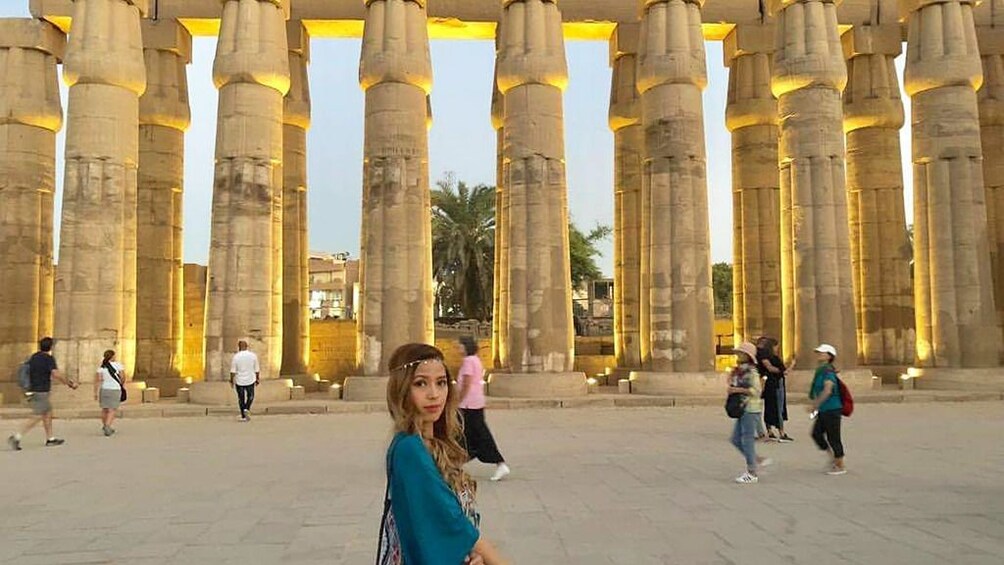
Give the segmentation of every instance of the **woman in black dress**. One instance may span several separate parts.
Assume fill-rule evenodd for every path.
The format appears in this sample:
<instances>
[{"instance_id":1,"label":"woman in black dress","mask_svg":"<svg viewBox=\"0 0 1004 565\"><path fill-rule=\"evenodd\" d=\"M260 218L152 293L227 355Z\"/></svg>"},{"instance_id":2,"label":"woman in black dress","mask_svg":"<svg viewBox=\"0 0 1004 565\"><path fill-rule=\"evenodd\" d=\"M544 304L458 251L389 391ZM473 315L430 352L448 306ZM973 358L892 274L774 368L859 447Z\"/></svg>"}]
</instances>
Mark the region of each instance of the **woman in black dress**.
<instances>
[{"instance_id":1,"label":"woman in black dress","mask_svg":"<svg viewBox=\"0 0 1004 565\"><path fill-rule=\"evenodd\" d=\"M763 337L758 342L758 368L762 377L766 379L763 389L764 409L764 419L768 433L768 440L773 440L784 443L795 441L784 432L784 422L788 419L786 398L785 375L787 369L779 354L779 345L776 339L769 337Z\"/></svg>"}]
</instances>

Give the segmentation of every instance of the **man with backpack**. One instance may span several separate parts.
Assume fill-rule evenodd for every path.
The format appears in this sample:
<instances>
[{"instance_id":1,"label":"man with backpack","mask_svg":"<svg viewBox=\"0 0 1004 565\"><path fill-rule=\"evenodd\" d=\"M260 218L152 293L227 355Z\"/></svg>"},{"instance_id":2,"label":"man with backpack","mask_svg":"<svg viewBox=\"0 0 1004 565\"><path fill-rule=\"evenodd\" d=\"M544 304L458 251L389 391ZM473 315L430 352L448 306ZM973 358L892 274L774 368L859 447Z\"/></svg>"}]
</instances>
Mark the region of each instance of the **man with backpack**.
<instances>
[{"instance_id":1,"label":"man with backpack","mask_svg":"<svg viewBox=\"0 0 1004 565\"><path fill-rule=\"evenodd\" d=\"M840 383L834 364L837 354L836 348L828 344L822 344L815 349L819 361L810 390L809 397L812 401L810 407L811 415L815 420L812 432L812 438L820 449L828 452L831 458L827 474L832 475L842 475L847 473L844 463L844 450L841 435L841 421L844 409Z\"/></svg>"},{"instance_id":2,"label":"man with backpack","mask_svg":"<svg viewBox=\"0 0 1004 565\"><path fill-rule=\"evenodd\" d=\"M52 354L54 340L50 337L45 337L39 341L39 351L32 355L26 363L29 380L26 392L29 403L33 410L34 416L20 431L13 434L8 438L8 443L13 450L20 451L22 435L27 433L41 421L46 434L46 447L63 445L64 440L55 437L52 432L52 406L49 397L53 378L76 390L77 384L63 377L58 370L56 361Z\"/></svg>"}]
</instances>

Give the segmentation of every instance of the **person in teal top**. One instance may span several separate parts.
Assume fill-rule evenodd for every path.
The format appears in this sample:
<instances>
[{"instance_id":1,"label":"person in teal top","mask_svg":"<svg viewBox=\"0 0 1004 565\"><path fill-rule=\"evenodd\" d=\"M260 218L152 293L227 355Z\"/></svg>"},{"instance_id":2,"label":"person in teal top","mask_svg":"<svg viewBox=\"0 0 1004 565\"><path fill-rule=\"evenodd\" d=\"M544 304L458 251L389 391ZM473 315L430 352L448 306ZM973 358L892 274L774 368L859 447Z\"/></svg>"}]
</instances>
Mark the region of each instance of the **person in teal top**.
<instances>
[{"instance_id":1,"label":"person in teal top","mask_svg":"<svg viewBox=\"0 0 1004 565\"><path fill-rule=\"evenodd\" d=\"M425 344L408 344L396 349L390 360L390 377L387 387L387 402L396 433L388 449L386 458L388 482L377 563L381 565L493 565L505 563L499 553L479 532L480 518L475 505L476 483L462 468L469 458L461 443L463 435L458 408L459 394L450 379L440 350Z\"/></svg>"},{"instance_id":2,"label":"person in teal top","mask_svg":"<svg viewBox=\"0 0 1004 565\"><path fill-rule=\"evenodd\" d=\"M826 344L822 344L815 349L819 362L808 396L812 401L810 408L815 420L812 432L813 439L821 450L827 451L830 457L830 463L826 474L841 475L846 473L844 462L844 449L841 435L842 405L839 389L837 371L833 364L838 354L834 346Z\"/></svg>"}]
</instances>

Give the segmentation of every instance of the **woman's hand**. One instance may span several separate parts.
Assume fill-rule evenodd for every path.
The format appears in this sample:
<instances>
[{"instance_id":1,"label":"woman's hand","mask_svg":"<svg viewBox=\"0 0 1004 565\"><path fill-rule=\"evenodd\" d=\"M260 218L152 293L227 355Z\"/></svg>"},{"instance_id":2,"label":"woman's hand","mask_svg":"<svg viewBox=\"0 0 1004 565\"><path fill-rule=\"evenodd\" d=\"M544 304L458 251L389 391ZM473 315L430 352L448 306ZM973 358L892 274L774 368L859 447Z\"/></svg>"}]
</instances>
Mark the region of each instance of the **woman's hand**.
<instances>
[{"instance_id":1,"label":"woman's hand","mask_svg":"<svg viewBox=\"0 0 1004 565\"><path fill-rule=\"evenodd\" d=\"M465 560L464 564L473 565L484 565L484 561L482 557L478 554L473 551Z\"/></svg>"}]
</instances>

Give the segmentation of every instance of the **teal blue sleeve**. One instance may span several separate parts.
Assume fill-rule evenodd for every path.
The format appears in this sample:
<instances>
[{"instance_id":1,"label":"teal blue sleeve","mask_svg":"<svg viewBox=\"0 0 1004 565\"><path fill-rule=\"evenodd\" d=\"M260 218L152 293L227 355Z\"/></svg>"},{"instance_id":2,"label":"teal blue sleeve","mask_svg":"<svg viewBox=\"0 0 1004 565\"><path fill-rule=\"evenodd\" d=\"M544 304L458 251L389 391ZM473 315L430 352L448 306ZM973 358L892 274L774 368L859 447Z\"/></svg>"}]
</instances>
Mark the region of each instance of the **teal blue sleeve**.
<instances>
[{"instance_id":1,"label":"teal blue sleeve","mask_svg":"<svg viewBox=\"0 0 1004 565\"><path fill-rule=\"evenodd\" d=\"M391 456L391 504L401 543L405 565L461 565L472 550L479 537L479 532L465 515L456 495L443 479L430 454L419 436L402 436L396 443Z\"/></svg>"}]
</instances>

